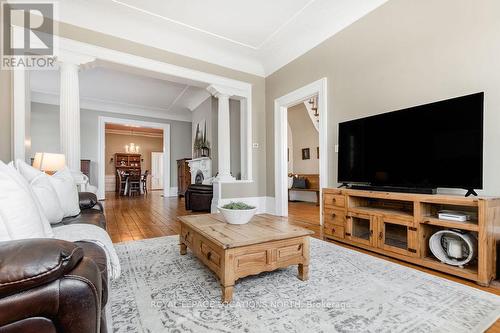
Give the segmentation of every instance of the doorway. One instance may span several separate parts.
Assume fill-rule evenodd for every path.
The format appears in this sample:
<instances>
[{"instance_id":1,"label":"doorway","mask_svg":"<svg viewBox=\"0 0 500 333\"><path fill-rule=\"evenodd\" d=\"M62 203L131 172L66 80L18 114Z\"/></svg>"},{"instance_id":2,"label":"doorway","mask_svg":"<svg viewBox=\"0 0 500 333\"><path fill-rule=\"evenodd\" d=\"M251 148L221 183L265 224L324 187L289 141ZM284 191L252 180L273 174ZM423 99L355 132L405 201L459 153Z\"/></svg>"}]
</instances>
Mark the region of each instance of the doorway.
<instances>
[{"instance_id":1,"label":"doorway","mask_svg":"<svg viewBox=\"0 0 500 333\"><path fill-rule=\"evenodd\" d=\"M288 200L289 180L288 173L289 169L288 160L288 108L297 105L314 97L317 98L318 125L319 141L318 147L319 157L319 163L318 188L320 189L328 186L329 175L328 174L328 159L330 151L333 147L328 147L327 124L327 78L322 78L275 100L274 117L275 149L275 214L281 216L288 216ZM321 214L322 200L321 192L319 192L320 216L321 222ZM316 156L316 151L311 151L311 147L309 147L309 156Z\"/></svg>"},{"instance_id":2,"label":"doorway","mask_svg":"<svg viewBox=\"0 0 500 333\"><path fill-rule=\"evenodd\" d=\"M320 193L319 180L319 159L320 155L319 144L319 111L317 106L318 96L316 95L312 97L287 108L287 121L288 119L287 142L288 192L288 214L289 218L298 219L313 225L320 225L319 216Z\"/></svg>"},{"instance_id":3,"label":"doorway","mask_svg":"<svg viewBox=\"0 0 500 333\"><path fill-rule=\"evenodd\" d=\"M104 163L98 163L100 183L107 185L99 188L99 197L105 199L105 187L108 191L113 187L109 185L113 178L116 180L113 183L115 192L119 191L117 181L118 177L116 176L117 170L131 168L140 169L140 173L144 176L143 164L152 157L152 151L147 151L146 155L143 155L143 151L140 145L138 151L131 152L130 147L132 143L137 146L136 142L125 142L119 147L122 152L106 151L106 126L110 124L124 126L129 128L133 131L138 132L140 128L146 128L149 132L153 129L162 133L162 144L163 158L161 164L162 174L161 172L163 196L167 197L170 196L170 124L166 123L157 123L140 121L128 119L106 117L100 116L98 121L99 127L98 132L99 136L98 143L99 155L100 161L104 161ZM131 166L128 160L125 164L122 169L119 162L114 155L118 153L131 154L140 155L137 161L133 161ZM149 162L147 170L151 173L151 162ZM128 153L126 145L129 149ZM108 171L110 168L112 172ZM139 142L135 139L133 140Z\"/></svg>"}]
</instances>

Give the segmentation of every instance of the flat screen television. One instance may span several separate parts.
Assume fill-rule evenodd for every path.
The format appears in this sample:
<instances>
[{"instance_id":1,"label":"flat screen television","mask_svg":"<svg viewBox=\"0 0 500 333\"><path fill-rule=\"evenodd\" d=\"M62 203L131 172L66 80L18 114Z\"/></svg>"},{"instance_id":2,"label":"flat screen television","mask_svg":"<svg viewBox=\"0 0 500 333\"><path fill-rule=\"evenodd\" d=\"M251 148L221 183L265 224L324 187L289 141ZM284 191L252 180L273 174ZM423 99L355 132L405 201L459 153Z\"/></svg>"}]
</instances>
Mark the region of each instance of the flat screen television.
<instances>
[{"instance_id":1,"label":"flat screen television","mask_svg":"<svg viewBox=\"0 0 500 333\"><path fill-rule=\"evenodd\" d=\"M425 189L446 188L483 189L483 114L484 92L465 96L345 122L339 124L338 180L342 183L357 184L365 184L373 186Z\"/></svg>"}]
</instances>

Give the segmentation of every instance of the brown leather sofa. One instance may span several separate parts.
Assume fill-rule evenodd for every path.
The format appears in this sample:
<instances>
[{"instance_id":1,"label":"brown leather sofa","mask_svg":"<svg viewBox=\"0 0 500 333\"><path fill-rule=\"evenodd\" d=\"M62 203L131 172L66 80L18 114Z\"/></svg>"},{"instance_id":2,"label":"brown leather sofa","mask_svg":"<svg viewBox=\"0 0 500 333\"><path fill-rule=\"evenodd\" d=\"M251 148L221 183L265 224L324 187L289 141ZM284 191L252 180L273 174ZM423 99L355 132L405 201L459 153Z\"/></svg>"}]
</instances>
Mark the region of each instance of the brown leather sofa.
<instances>
[{"instance_id":1,"label":"brown leather sofa","mask_svg":"<svg viewBox=\"0 0 500 333\"><path fill-rule=\"evenodd\" d=\"M188 188L185 193L185 206L186 210L198 211L202 211L211 212L211 204L213 196L213 185L191 184Z\"/></svg>"},{"instance_id":2,"label":"brown leather sofa","mask_svg":"<svg viewBox=\"0 0 500 333\"><path fill-rule=\"evenodd\" d=\"M107 333L104 308L108 298L106 254L100 247L90 242L69 242L53 239L29 239L4 242L0 242L0 333L51 333L55 332L76 333ZM60 225L79 223L94 224L106 229L106 223L102 208L95 195L88 193L80 193L81 215L63 220Z\"/></svg>"}]
</instances>

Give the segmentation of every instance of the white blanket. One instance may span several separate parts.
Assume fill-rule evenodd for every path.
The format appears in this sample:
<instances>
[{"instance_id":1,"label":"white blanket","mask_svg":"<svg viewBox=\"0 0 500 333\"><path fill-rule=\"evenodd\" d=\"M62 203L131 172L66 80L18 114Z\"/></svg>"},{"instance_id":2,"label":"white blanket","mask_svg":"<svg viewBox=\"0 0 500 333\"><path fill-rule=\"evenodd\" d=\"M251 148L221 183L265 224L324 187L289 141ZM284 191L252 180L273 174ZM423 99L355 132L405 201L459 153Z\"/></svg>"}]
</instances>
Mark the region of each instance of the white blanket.
<instances>
[{"instance_id":1,"label":"white blanket","mask_svg":"<svg viewBox=\"0 0 500 333\"><path fill-rule=\"evenodd\" d=\"M108 274L111 279L117 279L121 273L121 269L119 259L109 236L105 230L97 226L85 224L73 224L59 227L53 228L54 238L72 242L79 241L84 241L96 243L98 245L106 251Z\"/></svg>"}]
</instances>

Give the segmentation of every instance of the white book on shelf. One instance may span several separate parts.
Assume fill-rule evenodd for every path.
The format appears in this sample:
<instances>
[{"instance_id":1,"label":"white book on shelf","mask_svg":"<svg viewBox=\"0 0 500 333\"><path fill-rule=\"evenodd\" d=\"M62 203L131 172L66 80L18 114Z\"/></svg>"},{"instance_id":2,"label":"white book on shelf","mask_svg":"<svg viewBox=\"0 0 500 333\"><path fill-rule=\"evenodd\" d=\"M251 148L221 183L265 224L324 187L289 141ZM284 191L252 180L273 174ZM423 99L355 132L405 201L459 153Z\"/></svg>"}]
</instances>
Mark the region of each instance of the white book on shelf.
<instances>
[{"instance_id":1,"label":"white book on shelf","mask_svg":"<svg viewBox=\"0 0 500 333\"><path fill-rule=\"evenodd\" d=\"M438 218L444 220L448 220L460 222L465 222L469 220L470 220L470 215L466 213L457 211L453 211L443 210L438 212Z\"/></svg>"}]
</instances>

